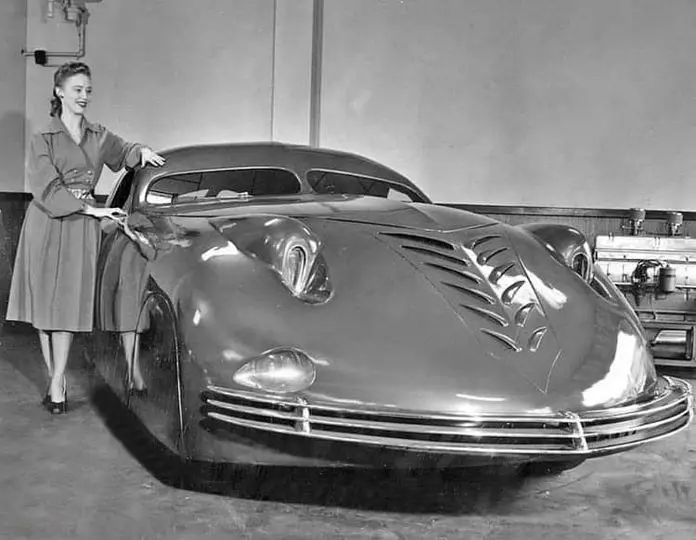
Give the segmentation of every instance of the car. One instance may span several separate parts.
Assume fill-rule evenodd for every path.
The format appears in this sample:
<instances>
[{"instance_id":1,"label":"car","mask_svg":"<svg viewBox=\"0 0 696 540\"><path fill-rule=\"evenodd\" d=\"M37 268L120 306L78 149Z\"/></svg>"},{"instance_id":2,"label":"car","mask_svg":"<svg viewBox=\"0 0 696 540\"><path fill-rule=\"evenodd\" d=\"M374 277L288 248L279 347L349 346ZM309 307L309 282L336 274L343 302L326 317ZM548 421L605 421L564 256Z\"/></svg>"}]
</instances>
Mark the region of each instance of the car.
<instances>
[{"instance_id":1,"label":"car","mask_svg":"<svg viewBox=\"0 0 696 540\"><path fill-rule=\"evenodd\" d=\"M538 223L512 227L485 216L434 203L414 183L388 167L353 153L280 143L231 143L186 146L165 151L166 165L129 170L117 182L105 204L126 210L128 219L105 230L99 252L95 334L90 354L103 380L156 440L187 462L241 463L261 466L447 468L501 464L561 471L593 458L623 451L679 433L692 422L693 400L689 383L657 373L639 321L621 293L593 263L590 246L582 233L568 226Z\"/></svg>"}]
</instances>

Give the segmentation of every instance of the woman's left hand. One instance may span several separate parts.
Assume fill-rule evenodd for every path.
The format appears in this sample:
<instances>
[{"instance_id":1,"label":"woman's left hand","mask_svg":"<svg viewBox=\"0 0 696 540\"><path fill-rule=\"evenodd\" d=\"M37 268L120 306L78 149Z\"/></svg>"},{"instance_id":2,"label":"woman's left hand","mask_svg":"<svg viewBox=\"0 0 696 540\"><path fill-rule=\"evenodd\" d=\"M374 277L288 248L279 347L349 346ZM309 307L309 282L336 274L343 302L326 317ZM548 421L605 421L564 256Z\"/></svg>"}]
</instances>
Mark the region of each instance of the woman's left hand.
<instances>
[{"instance_id":1,"label":"woman's left hand","mask_svg":"<svg viewBox=\"0 0 696 540\"><path fill-rule=\"evenodd\" d=\"M141 150L141 166L145 166L146 164L150 164L157 167L162 166L166 160L161 156L156 153L148 147L143 147Z\"/></svg>"}]
</instances>

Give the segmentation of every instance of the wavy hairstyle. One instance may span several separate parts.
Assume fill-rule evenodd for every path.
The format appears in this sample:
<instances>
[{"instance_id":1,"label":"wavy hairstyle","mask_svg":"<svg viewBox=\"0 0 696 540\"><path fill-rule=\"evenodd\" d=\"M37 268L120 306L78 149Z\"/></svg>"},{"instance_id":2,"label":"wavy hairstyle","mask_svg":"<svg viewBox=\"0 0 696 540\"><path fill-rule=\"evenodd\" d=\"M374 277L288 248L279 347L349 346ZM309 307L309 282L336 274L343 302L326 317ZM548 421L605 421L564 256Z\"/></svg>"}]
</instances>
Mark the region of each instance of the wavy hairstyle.
<instances>
[{"instance_id":1,"label":"wavy hairstyle","mask_svg":"<svg viewBox=\"0 0 696 540\"><path fill-rule=\"evenodd\" d=\"M55 117L59 117L62 113L62 103L56 92L56 88L62 87L66 80L73 76L81 74L91 78L91 70L87 64L80 62L67 62L59 67L54 74L54 79L53 94L50 103L50 116Z\"/></svg>"}]
</instances>

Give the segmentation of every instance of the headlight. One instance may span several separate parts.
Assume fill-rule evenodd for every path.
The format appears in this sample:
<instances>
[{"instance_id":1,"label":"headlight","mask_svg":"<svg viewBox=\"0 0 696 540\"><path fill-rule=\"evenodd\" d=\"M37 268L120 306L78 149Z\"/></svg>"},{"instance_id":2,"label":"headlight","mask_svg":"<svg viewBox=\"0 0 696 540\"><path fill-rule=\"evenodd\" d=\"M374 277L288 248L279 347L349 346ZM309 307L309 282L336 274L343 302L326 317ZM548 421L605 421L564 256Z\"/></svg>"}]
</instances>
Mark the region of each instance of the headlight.
<instances>
[{"instance_id":1,"label":"headlight","mask_svg":"<svg viewBox=\"0 0 696 540\"><path fill-rule=\"evenodd\" d=\"M585 280L588 284L592 282L594 273L594 259L592 250L583 233L573 227L562 225L542 223L530 223L519 227L530 232L542 243L556 259L562 262Z\"/></svg>"},{"instance_id":2,"label":"headlight","mask_svg":"<svg viewBox=\"0 0 696 540\"><path fill-rule=\"evenodd\" d=\"M592 255L584 250L580 250L573 256L570 267L588 283L593 280L592 279L593 266Z\"/></svg>"},{"instance_id":3,"label":"headlight","mask_svg":"<svg viewBox=\"0 0 696 540\"><path fill-rule=\"evenodd\" d=\"M297 349L288 348L286 349L274 349L246 363L235 373L233 380L239 385L274 393L287 393L305 390L313 384L316 378L316 371L314 363L306 354Z\"/></svg>"},{"instance_id":4,"label":"headlight","mask_svg":"<svg viewBox=\"0 0 696 540\"><path fill-rule=\"evenodd\" d=\"M287 287L295 294L300 294L305 287L308 267L307 262L308 257L307 253L303 247L294 245L289 248L286 252L281 270L281 275Z\"/></svg>"},{"instance_id":5,"label":"headlight","mask_svg":"<svg viewBox=\"0 0 696 540\"><path fill-rule=\"evenodd\" d=\"M275 266L276 271L280 274L281 279L293 296L308 303L325 303L331 295L331 290L328 278L328 272L326 263L322 255L308 247L303 240L288 242L279 261Z\"/></svg>"},{"instance_id":6,"label":"headlight","mask_svg":"<svg viewBox=\"0 0 696 540\"><path fill-rule=\"evenodd\" d=\"M285 216L256 215L236 219L212 220L211 224L238 250L264 263L277 273L281 281L292 295L302 301L313 304L325 303L331 298L332 290L327 264L321 252L321 243L318 237L303 223L297 219Z\"/></svg>"},{"instance_id":7,"label":"headlight","mask_svg":"<svg viewBox=\"0 0 696 540\"><path fill-rule=\"evenodd\" d=\"M592 251L588 243L584 242L581 246L578 246L577 250L572 256L570 263L570 267L588 283L593 282L594 272L594 259Z\"/></svg>"}]
</instances>

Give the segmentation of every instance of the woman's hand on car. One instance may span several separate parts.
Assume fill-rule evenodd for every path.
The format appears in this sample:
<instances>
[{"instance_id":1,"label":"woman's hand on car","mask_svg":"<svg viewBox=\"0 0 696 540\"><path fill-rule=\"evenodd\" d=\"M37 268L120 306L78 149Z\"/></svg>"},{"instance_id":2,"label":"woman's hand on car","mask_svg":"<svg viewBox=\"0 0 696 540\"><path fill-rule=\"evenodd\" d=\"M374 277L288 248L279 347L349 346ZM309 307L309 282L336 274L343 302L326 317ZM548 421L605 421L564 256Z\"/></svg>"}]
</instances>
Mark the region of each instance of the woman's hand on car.
<instances>
[{"instance_id":1,"label":"woman's hand on car","mask_svg":"<svg viewBox=\"0 0 696 540\"><path fill-rule=\"evenodd\" d=\"M83 211L84 214L100 219L108 219L119 222L124 221L127 217L127 213L123 210L119 208L103 208L87 205Z\"/></svg>"},{"instance_id":2,"label":"woman's hand on car","mask_svg":"<svg viewBox=\"0 0 696 540\"><path fill-rule=\"evenodd\" d=\"M158 167L162 166L167 161L163 157L156 153L151 149L147 147L143 147L141 150L141 166L143 167L148 164Z\"/></svg>"}]
</instances>

